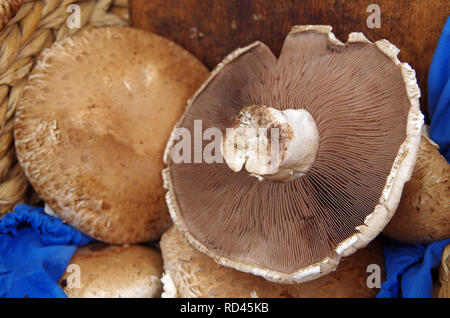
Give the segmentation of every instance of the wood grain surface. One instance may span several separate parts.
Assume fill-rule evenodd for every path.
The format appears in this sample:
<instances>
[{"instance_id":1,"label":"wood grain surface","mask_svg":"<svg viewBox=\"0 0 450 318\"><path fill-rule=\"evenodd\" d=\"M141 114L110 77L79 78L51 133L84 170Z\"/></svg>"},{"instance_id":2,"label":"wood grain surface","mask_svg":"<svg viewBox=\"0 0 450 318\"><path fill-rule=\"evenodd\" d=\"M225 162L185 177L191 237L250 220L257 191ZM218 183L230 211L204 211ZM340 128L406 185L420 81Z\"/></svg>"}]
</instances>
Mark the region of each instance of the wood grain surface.
<instances>
[{"instance_id":1,"label":"wood grain surface","mask_svg":"<svg viewBox=\"0 0 450 318\"><path fill-rule=\"evenodd\" d=\"M344 42L352 31L362 32L372 41L385 38L401 49L399 57L401 61L409 63L416 71L420 87L422 91L421 105L423 112L427 115L426 94L426 80L431 60L446 19L450 12L450 0L444 0L356 0L352 1L336 0L131 0L131 22L133 26L154 32L170 39L181 45L196 56L211 69L235 48L245 46L256 40L266 43L275 54L279 54L284 38L293 25L310 24L325 24L333 26L334 34ZM380 20L380 28L369 28L366 21L373 12L367 9L370 4L378 4L381 13Z\"/></svg>"}]
</instances>

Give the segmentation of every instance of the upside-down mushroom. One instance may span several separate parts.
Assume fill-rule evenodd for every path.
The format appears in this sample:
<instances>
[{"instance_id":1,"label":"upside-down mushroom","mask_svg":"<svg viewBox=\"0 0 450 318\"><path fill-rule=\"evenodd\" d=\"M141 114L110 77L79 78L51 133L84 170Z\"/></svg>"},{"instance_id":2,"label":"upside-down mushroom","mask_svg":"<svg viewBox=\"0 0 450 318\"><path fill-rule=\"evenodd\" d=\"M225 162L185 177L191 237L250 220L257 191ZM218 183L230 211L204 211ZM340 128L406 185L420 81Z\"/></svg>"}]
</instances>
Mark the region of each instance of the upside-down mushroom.
<instances>
[{"instance_id":1,"label":"upside-down mushroom","mask_svg":"<svg viewBox=\"0 0 450 318\"><path fill-rule=\"evenodd\" d=\"M66 271L60 279L59 284L69 298L160 298L162 291L162 283L160 280L162 276L163 265L161 253L155 249L150 247L138 245L124 246L115 246L102 243L93 243L77 249Z\"/></svg>"},{"instance_id":2,"label":"upside-down mushroom","mask_svg":"<svg viewBox=\"0 0 450 318\"><path fill-rule=\"evenodd\" d=\"M299 26L293 28L285 40L280 57L276 58L263 43L257 42L233 52L220 63L208 79L190 100L185 113L174 129L166 149L165 161L168 166L163 172L167 192L166 199L172 219L193 246L223 265L264 277L272 281L286 283L305 282L325 275L336 269L340 259L364 247L380 233L396 210L404 184L410 178L417 155L423 118L418 101L420 94L413 68L397 59L398 49L385 39L372 43L360 33L351 33L346 44L336 39L329 26ZM199 131L196 120L201 120L203 133L210 128L218 128L223 133L220 145L225 162L201 163L173 160L179 145L177 130L186 128L193 135ZM241 134L238 129L226 135L227 128L239 128L244 131L277 128L278 138L275 143L268 133L260 135ZM265 147L277 144L276 151L259 152L255 139ZM206 137L201 148L190 155L195 158L210 145ZM236 142L243 135L246 139Z\"/></svg>"},{"instance_id":3,"label":"upside-down mushroom","mask_svg":"<svg viewBox=\"0 0 450 318\"><path fill-rule=\"evenodd\" d=\"M376 240L370 243L368 247L343 260L337 271L319 279L304 283L287 285L270 282L260 277L222 266L216 263L210 258L193 248L186 240L181 232L172 226L162 237L160 242L161 250L164 261L164 274L162 280L164 291L161 297L198 298L243 298L253 297L270 298L362 298L375 297L379 291L379 283L384 281L384 260L382 244Z\"/></svg>"},{"instance_id":4,"label":"upside-down mushroom","mask_svg":"<svg viewBox=\"0 0 450 318\"><path fill-rule=\"evenodd\" d=\"M56 42L42 53L30 75L22 97L17 108L15 126L15 141L18 158L27 178L38 194L48 205L47 211L51 210L66 222L90 236L102 241L117 244L133 243L158 239L171 224L164 198L162 174L164 149L172 128L185 109L186 101L208 75L207 69L192 55L174 43L148 32L127 27L108 27L88 30L79 35Z\"/></svg>"}]
</instances>

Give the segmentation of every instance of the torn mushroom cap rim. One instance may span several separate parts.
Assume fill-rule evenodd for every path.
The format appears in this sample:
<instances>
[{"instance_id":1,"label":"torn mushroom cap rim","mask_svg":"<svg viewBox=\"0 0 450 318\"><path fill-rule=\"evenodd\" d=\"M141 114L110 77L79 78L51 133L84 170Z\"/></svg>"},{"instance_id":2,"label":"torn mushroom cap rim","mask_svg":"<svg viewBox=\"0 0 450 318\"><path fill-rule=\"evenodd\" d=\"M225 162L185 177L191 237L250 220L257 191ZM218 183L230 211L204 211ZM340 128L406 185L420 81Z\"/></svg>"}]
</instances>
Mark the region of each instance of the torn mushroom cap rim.
<instances>
[{"instance_id":1,"label":"torn mushroom cap rim","mask_svg":"<svg viewBox=\"0 0 450 318\"><path fill-rule=\"evenodd\" d=\"M207 247L195 238L189 231L180 213L181 209L178 204L171 180L170 166L162 171L166 193L166 200L172 220L183 233L191 245L215 260L219 264L237 269L241 271L264 277L270 281L284 283L295 283L306 282L321 277L335 270L341 258L351 255L357 250L364 247L378 235L387 224L395 212L401 197L403 186L411 177L417 156L424 117L420 110L419 97L421 96L414 71L408 63L401 63L397 57L400 50L384 38L373 43L376 47L400 68L407 96L411 105L408 115L405 140L400 146L378 203L374 208L372 213L367 216L363 224L355 228L359 233L354 234L338 244L334 251L333 257L326 257L320 261L290 273L283 273L247 262L240 262L224 257L216 255L209 251ZM239 48L229 54L223 61L218 64L209 77L188 101L186 111L174 127L164 153L164 162L167 166L170 161L170 151L177 140L176 135L176 130L180 125L193 103L200 94L226 65L232 62L240 56L258 46L262 43L258 41L243 48ZM331 31L333 27L324 25L306 25L304 26L295 26L291 29L291 33L304 32L314 32L328 35L328 39L333 45L344 46L354 43L363 44L373 44L362 33L354 32L349 34L347 43L340 42Z\"/></svg>"}]
</instances>

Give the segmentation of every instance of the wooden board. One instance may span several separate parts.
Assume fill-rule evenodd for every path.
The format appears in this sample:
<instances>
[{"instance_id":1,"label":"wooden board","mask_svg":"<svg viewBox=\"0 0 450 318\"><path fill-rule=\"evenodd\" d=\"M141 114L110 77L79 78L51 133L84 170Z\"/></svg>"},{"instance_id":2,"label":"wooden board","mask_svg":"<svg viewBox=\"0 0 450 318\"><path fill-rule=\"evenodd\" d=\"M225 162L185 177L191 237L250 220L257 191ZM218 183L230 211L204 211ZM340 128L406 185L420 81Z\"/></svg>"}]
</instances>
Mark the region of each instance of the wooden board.
<instances>
[{"instance_id":1,"label":"wooden board","mask_svg":"<svg viewBox=\"0 0 450 318\"><path fill-rule=\"evenodd\" d=\"M423 111L427 115L426 96L426 80L433 53L445 22L450 12L450 0L414 0L410 1L388 0L356 0L352 1L336 0L131 0L131 21L133 26L154 32L170 39L181 45L194 54L211 69L224 57L235 48L245 46L256 40L260 40L270 46L275 54L279 54L284 39L292 25L309 24L325 24L333 26L334 33L341 41L346 41L348 34L353 31L362 32L372 41L385 38L401 49L400 60L409 63L415 69L422 92L421 105ZM373 11L366 12L370 3L378 3L381 13L380 20L381 28L369 28L366 21Z\"/></svg>"}]
</instances>

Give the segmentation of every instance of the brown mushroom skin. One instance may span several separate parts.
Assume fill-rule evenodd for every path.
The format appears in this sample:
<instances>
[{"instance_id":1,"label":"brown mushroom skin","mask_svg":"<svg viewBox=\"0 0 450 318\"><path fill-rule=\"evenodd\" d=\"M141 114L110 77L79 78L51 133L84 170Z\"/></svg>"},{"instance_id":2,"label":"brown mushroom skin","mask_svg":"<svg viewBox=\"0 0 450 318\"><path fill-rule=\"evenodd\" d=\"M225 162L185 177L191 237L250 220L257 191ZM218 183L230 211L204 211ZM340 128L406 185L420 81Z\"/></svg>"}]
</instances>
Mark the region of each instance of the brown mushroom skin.
<instances>
[{"instance_id":1,"label":"brown mushroom skin","mask_svg":"<svg viewBox=\"0 0 450 318\"><path fill-rule=\"evenodd\" d=\"M178 293L177 297L194 297L207 298L211 297L242 298L254 297L269 298L340 298L348 297L357 298L368 298L375 297L380 290L376 288L368 288L367 281L370 274L367 267L371 264L380 265L381 282L384 282L384 260L382 244L377 240L371 242L368 246L349 257L343 258L336 271L318 279L309 282L289 285L270 282L261 277L239 271L217 264L210 258L192 247L185 239L182 233L174 226L162 236L160 244L164 262L165 274L169 273L176 287Z\"/></svg>"},{"instance_id":2,"label":"brown mushroom skin","mask_svg":"<svg viewBox=\"0 0 450 318\"><path fill-rule=\"evenodd\" d=\"M159 298L162 290L162 285L160 281L163 265L160 252L153 248L139 245L125 246L114 246L101 243L93 243L78 249L72 258L66 271L60 279L59 284L63 289L69 298L136 298ZM69 265L76 265L79 267L80 280L80 286L71 285L71 277L75 272Z\"/></svg>"},{"instance_id":3,"label":"brown mushroom skin","mask_svg":"<svg viewBox=\"0 0 450 318\"><path fill-rule=\"evenodd\" d=\"M434 295L439 298L450 298L450 245L447 245L443 252L442 256L442 260L441 264L439 268L439 282L435 286L435 290Z\"/></svg>"},{"instance_id":4,"label":"brown mushroom skin","mask_svg":"<svg viewBox=\"0 0 450 318\"><path fill-rule=\"evenodd\" d=\"M112 244L130 244L158 239L171 224L165 201L161 171L164 167L163 158L164 147L170 135L172 127L183 113L187 100L208 75L208 70L192 55L174 43L148 32L128 27L109 27L93 29L55 43L49 48L42 52L29 78L16 111L14 132L17 156L28 180L39 195L62 220L86 234L98 240Z\"/></svg>"},{"instance_id":5,"label":"brown mushroom skin","mask_svg":"<svg viewBox=\"0 0 450 318\"><path fill-rule=\"evenodd\" d=\"M389 237L400 241L414 243L428 243L439 240L450 238L450 165L442 155L438 152L438 146L427 137L422 136L417 159L413 174L409 182L405 183L400 203L393 217L384 230L384 234Z\"/></svg>"}]
</instances>

